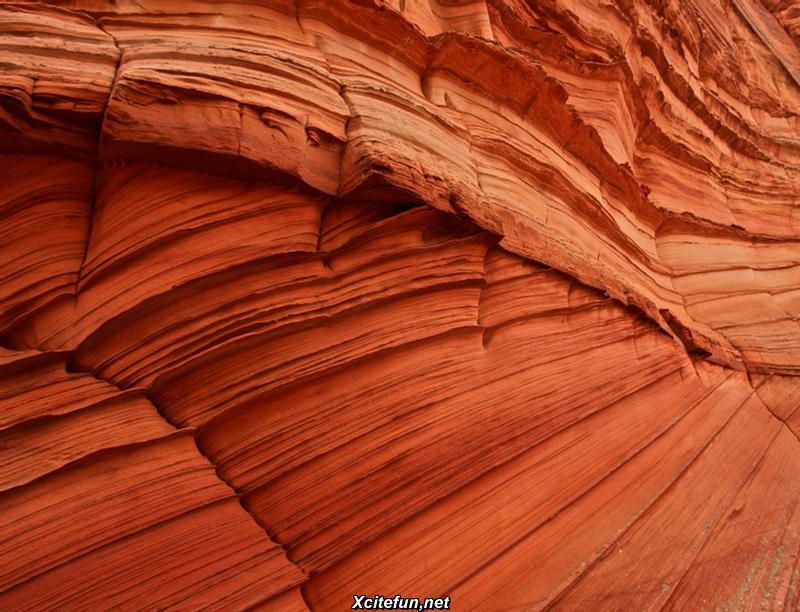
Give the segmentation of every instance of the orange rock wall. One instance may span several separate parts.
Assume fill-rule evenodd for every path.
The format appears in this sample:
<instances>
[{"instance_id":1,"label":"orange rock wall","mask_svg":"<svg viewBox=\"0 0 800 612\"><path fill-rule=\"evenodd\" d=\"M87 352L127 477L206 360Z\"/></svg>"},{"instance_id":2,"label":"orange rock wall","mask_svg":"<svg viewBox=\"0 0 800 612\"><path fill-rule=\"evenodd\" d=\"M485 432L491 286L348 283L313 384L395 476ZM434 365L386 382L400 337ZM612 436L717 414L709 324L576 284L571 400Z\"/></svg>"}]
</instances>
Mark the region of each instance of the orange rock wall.
<instances>
[{"instance_id":1,"label":"orange rock wall","mask_svg":"<svg viewBox=\"0 0 800 612\"><path fill-rule=\"evenodd\" d=\"M796 610L800 604L800 224L800 55L794 6L767 0L560 2L487 1L111 2L0 2L0 417L0 610L345 610L357 593L452 598L454 610Z\"/></svg>"}]
</instances>

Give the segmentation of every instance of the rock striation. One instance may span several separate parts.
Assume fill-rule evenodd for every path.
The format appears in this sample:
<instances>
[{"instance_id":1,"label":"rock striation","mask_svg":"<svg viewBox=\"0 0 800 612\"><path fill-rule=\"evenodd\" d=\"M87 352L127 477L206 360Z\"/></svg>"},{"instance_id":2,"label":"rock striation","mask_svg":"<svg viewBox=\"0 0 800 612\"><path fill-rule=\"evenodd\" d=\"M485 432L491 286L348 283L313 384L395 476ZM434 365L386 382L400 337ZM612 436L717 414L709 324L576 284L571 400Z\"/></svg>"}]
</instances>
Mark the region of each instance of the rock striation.
<instances>
[{"instance_id":1,"label":"rock striation","mask_svg":"<svg viewBox=\"0 0 800 612\"><path fill-rule=\"evenodd\" d=\"M797 610L800 598L800 12L782 0L244 0L240 2L59 0L0 4L0 408L0 608L19 610L152 610L332 611L350 609L354 594L451 598L453 610Z\"/></svg>"}]
</instances>

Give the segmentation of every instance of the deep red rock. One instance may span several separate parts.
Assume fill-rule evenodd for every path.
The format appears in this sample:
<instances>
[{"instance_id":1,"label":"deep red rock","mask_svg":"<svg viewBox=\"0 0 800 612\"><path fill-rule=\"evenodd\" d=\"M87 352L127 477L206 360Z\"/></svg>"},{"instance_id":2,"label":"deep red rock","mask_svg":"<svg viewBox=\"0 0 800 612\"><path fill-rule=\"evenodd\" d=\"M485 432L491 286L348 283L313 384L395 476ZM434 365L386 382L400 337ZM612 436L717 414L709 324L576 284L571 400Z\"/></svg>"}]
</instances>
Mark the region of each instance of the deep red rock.
<instances>
[{"instance_id":1,"label":"deep red rock","mask_svg":"<svg viewBox=\"0 0 800 612\"><path fill-rule=\"evenodd\" d=\"M350 609L355 594L450 598L453 610L798 610L800 594L800 64L798 7L782 0L551 1L497 0L255 0L242 2L61 0L0 3L0 468L0 609L18 610L153 610L329 611Z\"/></svg>"}]
</instances>

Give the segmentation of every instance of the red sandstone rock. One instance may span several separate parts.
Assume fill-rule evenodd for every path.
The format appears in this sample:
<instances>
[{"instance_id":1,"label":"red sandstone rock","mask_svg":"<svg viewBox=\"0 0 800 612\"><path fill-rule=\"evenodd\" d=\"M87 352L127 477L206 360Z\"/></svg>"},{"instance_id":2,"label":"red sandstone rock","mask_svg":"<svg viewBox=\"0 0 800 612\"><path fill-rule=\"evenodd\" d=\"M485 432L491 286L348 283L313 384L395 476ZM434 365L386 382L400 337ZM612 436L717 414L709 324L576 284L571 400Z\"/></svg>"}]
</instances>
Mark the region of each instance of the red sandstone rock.
<instances>
[{"instance_id":1,"label":"red sandstone rock","mask_svg":"<svg viewBox=\"0 0 800 612\"><path fill-rule=\"evenodd\" d=\"M453 610L796 610L800 604L800 61L797 8L783 0L647 1L402 0L202 2L67 0L0 3L0 255L0 608L29 610L148 609L283 611L350 609L354 594L451 598Z\"/></svg>"}]
</instances>

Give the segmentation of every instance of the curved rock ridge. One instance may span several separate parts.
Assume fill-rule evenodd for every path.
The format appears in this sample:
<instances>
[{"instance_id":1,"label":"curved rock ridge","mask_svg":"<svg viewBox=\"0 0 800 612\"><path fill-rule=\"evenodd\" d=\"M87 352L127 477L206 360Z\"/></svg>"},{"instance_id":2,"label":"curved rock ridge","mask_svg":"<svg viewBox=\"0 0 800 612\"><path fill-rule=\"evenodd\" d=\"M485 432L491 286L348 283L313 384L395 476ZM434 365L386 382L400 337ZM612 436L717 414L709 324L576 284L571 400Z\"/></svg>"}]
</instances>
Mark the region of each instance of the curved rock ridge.
<instances>
[{"instance_id":1,"label":"curved rock ridge","mask_svg":"<svg viewBox=\"0 0 800 612\"><path fill-rule=\"evenodd\" d=\"M142 388L123 392L90 374L67 371L68 353L3 350L0 368L0 466L0 513L2 520L0 607L14 610L161 609L244 609L268 600L285 601L305 578L241 507L232 491L216 478L213 466L198 453L191 429L176 430L159 413ZM305 609L298 591L294 605L284 609Z\"/></svg>"},{"instance_id":2,"label":"curved rock ridge","mask_svg":"<svg viewBox=\"0 0 800 612\"><path fill-rule=\"evenodd\" d=\"M558 0L412 0L184 2L74 0L53 2L0 2L0 161L5 169L0 194L0 610L221 610L293 612L349 610L355 594L451 598L453 610L768 610L792 612L800 608L800 252L797 10L780 0Z\"/></svg>"},{"instance_id":3,"label":"curved rock ridge","mask_svg":"<svg viewBox=\"0 0 800 612\"><path fill-rule=\"evenodd\" d=\"M90 154L100 141L100 160L153 160L264 180L292 176L324 194L424 202L466 216L501 238L506 249L563 271L639 309L692 350L710 353L714 361L740 370L797 374L800 362L800 336L797 319L799 153L797 11L785 3L754 0L634 2L411 1L263 0L242 3L127 1L72 0L47 3L4 3L1 8L7 62L2 65L3 130L15 151L65 148ZM68 349L75 345L52 343L41 348Z\"/></svg>"},{"instance_id":4,"label":"curved rock ridge","mask_svg":"<svg viewBox=\"0 0 800 612\"><path fill-rule=\"evenodd\" d=\"M353 593L449 596L458 610L699 609L797 609L800 542L800 387L796 377L738 372L703 361L638 313L571 277L503 250L501 238L429 205L332 200L291 187L243 181L144 163L104 168L88 248L68 308L51 306L69 321L31 315L38 325L16 325L12 338L77 346L71 350L1 349L0 354L0 505L4 580L0 587L0 607L27 610L334 610L350 608ZM42 155L17 156L39 166ZM25 190L23 172L13 192Z\"/></svg>"}]
</instances>

